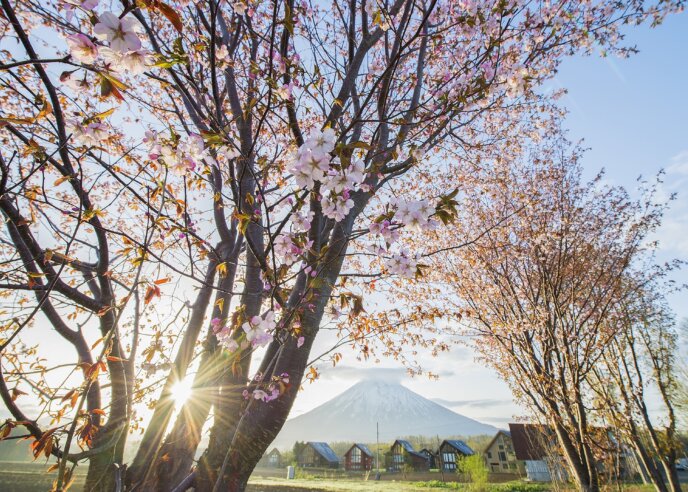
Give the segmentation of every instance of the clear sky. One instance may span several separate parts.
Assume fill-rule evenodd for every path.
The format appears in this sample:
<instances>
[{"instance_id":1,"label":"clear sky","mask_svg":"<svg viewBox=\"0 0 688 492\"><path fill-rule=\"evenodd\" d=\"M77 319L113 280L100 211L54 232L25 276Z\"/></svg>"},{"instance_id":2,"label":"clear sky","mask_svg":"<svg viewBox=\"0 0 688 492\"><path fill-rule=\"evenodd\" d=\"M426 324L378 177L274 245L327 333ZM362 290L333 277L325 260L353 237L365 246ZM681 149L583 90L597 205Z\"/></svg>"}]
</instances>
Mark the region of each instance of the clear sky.
<instances>
[{"instance_id":1,"label":"clear sky","mask_svg":"<svg viewBox=\"0 0 688 492\"><path fill-rule=\"evenodd\" d=\"M644 27L627 30L627 43L638 47L641 52L627 59L593 57L578 57L566 60L549 88L566 87L569 94L561 101L570 111L565 123L573 140L584 139L584 146L590 148L583 161L586 174L591 177L603 167L607 172L607 179L613 183L623 185L632 190L639 175L653 177L661 168L667 171L664 188L667 195L677 191L678 197L667 216L659 235L662 260L676 257L688 259L688 12L669 17L664 24L654 29ZM353 355L344 353L345 357L341 365L334 369L323 367L323 378L313 384L305 383L304 390L296 402L292 415L298 415L329 399L363 378L373 376L375 367L381 368L376 374L401 379L403 384L426 397L435 399L464 415L501 427L523 412L512 402L509 389L488 370L473 361L473 353L464 348L457 349L436 359L424 358L424 367L440 374L439 382L421 378L408 379L393 362L384 361L379 365L357 363ZM688 296L684 294L670 298L672 307L680 318L688 317ZM688 270L676 279L688 283Z\"/></svg>"}]
</instances>

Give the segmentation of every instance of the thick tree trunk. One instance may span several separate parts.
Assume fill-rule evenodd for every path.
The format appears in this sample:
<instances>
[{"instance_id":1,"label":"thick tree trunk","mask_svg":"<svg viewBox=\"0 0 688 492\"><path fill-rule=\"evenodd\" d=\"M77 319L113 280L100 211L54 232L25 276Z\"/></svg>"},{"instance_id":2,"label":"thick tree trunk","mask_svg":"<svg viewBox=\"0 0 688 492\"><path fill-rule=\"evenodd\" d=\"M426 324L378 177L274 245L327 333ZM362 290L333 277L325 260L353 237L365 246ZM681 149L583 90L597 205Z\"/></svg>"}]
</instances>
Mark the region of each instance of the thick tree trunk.
<instances>
[{"instance_id":1,"label":"thick tree trunk","mask_svg":"<svg viewBox=\"0 0 688 492\"><path fill-rule=\"evenodd\" d=\"M567 432L560 423L555 422L554 426L557 437L569 465L569 470L578 489L583 492L599 492L599 484L591 480L589 473L589 468L583 463L575 446L571 440Z\"/></svg>"},{"instance_id":2,"label":"thick tree trunk","mask_svg":"<svg viewBox=\"0 0 688 492\"><path fill-rule=\"evenodd\" d=\"M641 465L647 474L650 481L654 486L657 492L667 492L668 490L664 479L661 472L648 454L644 446L640 443L638 439L635 439L634 448L640 461L640 467Z\"/></svg>"},{"instance_id":3,"label":"thick tree trunk","mask_svg":"<svg viewBox=\"0 0 688 492\"><path fill-rule=\"evenodd\" d=\"M176 383L185 377L189 365L192 359L195 345L203 324L208 305L212 294L216 267L218 262L214 260L209 262L205 277L205 284L200 290L194 303L187 327L173 366L166 380L159 399L156 404L150 423L147 427L129 472L127 480L131 483L139 484L145 480L168 425L174 409L174 399L172 393L173 388Z\"/></svg>"},{"instance_id":4,"label":"thick tree trunk","mask_svg":"<svg viewBox=\"0 0 688 492\"><path fill-rule=\"evenodd\" d=\"M245 490L248 480L256 465L279 432L287 418L295 400L304 374L313 337L309 337L310 342L299 348L296 347L296 341L290 338L281 349L274 367L274 374L288 373L292 383L286 392L277 399L267 403L253 399L248 408L239 421L235 434L231 440L231 445L226 448L222 462L217 469L201 469L196 484L196 492L226 491L239 492ZM302 327L317 330L320 318L302 321Z\"/></svg>"},{"instance_id":5,"label":"thick tree trunk","mask_svg":"<svg viewBox=\"0 0 688 492\"><path fill-rule=\"evenodd\" d=\"M109 423L100 430L93 442L93 448L104 446L104 449L97 454L89 458L88 470L84 490L90 492L111 492L117 490L117 486L121 482L124 470L122 464L128 429L128 422L121 421Z\"/></svg>"}]
</instances>

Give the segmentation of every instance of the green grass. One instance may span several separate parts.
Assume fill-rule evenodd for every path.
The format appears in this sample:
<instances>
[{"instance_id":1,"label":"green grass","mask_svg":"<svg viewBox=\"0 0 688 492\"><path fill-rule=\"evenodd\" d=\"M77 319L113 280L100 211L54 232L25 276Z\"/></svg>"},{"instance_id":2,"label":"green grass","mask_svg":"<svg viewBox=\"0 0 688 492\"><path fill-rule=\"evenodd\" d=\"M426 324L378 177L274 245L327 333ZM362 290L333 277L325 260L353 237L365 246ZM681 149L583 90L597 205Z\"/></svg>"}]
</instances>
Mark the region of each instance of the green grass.
<instances>
[{"instance_id":1,"label":"green grass","mask_svg":"<svg viewBox=\"0 0 688 492\"><path fill-rule=\"evenodd\" d=\"M46 473L49 465L40 463L12 462L0 462L0 491L7 492L45 492L50 490L56 477L56 472ZM78 492L82 490L85 476L81 473L77 472L76 479L69 492Z\"/></svg>"},{"instance_id":2,"label":"green grass","mask_svg":"<svg viewBox=\"0 0 688 492\"><path fill-rule=\"evenodd\" d=\"M437 489L462 490L468 492L472 490L470 484L454 482L442 482L438 480L415 482L385 480L373 481L339 479L335 480L323 478L312 478L289 480L281 478L265 477L252 479L249 483L251 491L305 491L332 492L348 491L355 492L396 492L427 491ZM488 492L543 492L549 489L545 486L515 481L502 484L489 484L484 490Z\"/></svg>"}]
</instances>

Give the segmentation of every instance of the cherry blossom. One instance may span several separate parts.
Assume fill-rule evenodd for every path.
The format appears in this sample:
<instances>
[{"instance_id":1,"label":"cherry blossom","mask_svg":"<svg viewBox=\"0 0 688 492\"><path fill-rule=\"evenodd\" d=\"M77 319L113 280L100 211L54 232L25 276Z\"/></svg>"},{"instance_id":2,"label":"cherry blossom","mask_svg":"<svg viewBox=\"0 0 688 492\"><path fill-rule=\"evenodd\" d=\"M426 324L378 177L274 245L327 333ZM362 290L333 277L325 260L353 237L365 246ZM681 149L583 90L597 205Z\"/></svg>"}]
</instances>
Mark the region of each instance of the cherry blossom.
<instances>
[{"instance_id":1,"label":"cherry blossom","mask_svg":"<svg viewBox=\"0 0 688 492\"><path fill-rule=\"evenodd\" d=\"M149 51L142 49L125 52L117 51L106 47L101 49L101 53L105 61L110 69L117 72L121 71L125 71L133 75L142 73L155 63L153 55Z\"/></svg>"},{"instance_id":2,"label":"cherry blossom","mask_svg":"<svg viewBox=\"0 0 688 492\"><path fill-rule=\"evenodd\" d=\"M73 139L80 144L86 146L98 146L109 138L108 128L106 124L99 122L92 122L84 125L75 120L68 120L68 128L71 132Z\"/></svg>"},{"instance_id":3,"label":"cherry blossom","mask_svg":"<svg viewBox=\"0 0 688 492\"><path fill-rule=\"evenodd\" d=\"M65 0L65 3L69 4L69 5L82 8L86 10L95 10L99 3L99 0Z\"/></svg>"},{"instance_id":4,"label":"cherry blossom","mask_svg":"<svg viewBox=\"0 0 688 492\"><path fill-rule=\"evenodd\" d=\"M274 320L274 311L271 310L266 313L264 317L256 316L253 317L242 325L242 328L246 334L247 341L254 347L263 347L273 340L273 333L277 323Z\"/></svg>"},{"instance_id":5,"label":"cherry blossom","mask_svg":"<svg viewBox=\"0 0 688 492\"><path fill-rule=\"evenodd\" d=\"M93 30L99 39L108 41L111 49L123 53L130 51L135 51L141 49L141 41L137 33L138 23L132 16L126 16L121 19L111 12L106 12L101 14L98 18L99 22L95 24Z\"/></svg>"},{"instance_id":6,"label":"cherry blossom","mask_svg":"<svg viewBox=\"0 0 688 492\"><path fill-rule=\"evenodd\" d=\"M303 252L293 241L290 235L286 234L281 234L274 240L274 251L277 256L283 259L286 264L291 264L297 261L299 256Z\"/></svg>"},{"instance_id":7,"label":"cherry blossom","mask_svg":"<svg viewBox=\"0 0 688 492\"><path fill-rule=\"evenodd\" d=\"M314 216L314 211L308 211L305 215L301 213L295 213L292 218L293 230L305 232L309 230L311 226L311 222Z\"/></svg>"},{"instance_id":8,"label":"cherry blossom","mask_svg":"<svg viewBox=\"0 0 688 492\"><path fill-rule=\"evenodd\" d=\"M398 220L411 230L417 231L421 231L435 227L436 223L429 218L435 213L435 208L431 206L427 200L423 199L419 200L398 201L395 216Z\"/></svg>"},{"instance_id":9,"label":"cherry blossom","mask_svg":"<svg viewBox=\"0 0 688 492\"><path fill-rule=\"evenodd\" d=\"M314 132L304 143L298 150L292 170L296 183L301 187L311 189L314 187L316 181L323 181L330 168L330 163L331 159L330 154L333 150L336 137L334 132L331 128L327 128L321 132Z\"/></svg>"},{"instance_id":10,"label":"cherry blossom","mask_svg":"<svg viewBox=\"0 0 688 492\"><path fill-rule=\"evenodd\" d=\"M99 52L98 47L93 43L89 37L80 33L67 36L66 40L71 54L74 59L81 62L90 64L94 63L98 56Z\"/></svg>"},{"instance_id":11,"label":"cherry blossom","mask_svg":"<svg viewBox=\"0 0 688 492\"><path fill-rule=\"evenodd\" d=\"M370 224L369 229L371 233L375 234L379 234L385 241L389 246L393 243L398 239L400 234L398 228L392 229L391 226L391 222L386 219L379 222L374 222Z\"/></svg>"},{"instance_id":12,"label":"cherry blossom","mask_svg":"<svg viewBox=\"0 0 688 492\"><path fill-rule=\"evenodd\" d=\"M354 206L354 203L349 194L346 190L340 194L331 193L323 197L322 202L322 206L323 214L327 217L333 219L337 222L341 221L347 216L349 212Z\"/></svg>"},{"instance_id":13,"label":"cherry blossom","mask_svg":"<svg viewBox=\"0 0 688 492\"><path fill-rule=\"evenodd\" d=\"M211 326L220 346L224 347L226 349L230 352L236 351L239 347L237 342L232 339L232 332L230 328L222 323L222 320L218 318L213 318L211 321Z\"/></svg>"},{"instance_id":14,"label":"cherry blossom","mask_svg":"<svg viewBox=\"0 0 688 492\"><path fill-rule=\"evenodd\" d=\"M386 265L390 274L394 274L408 278L414 278L417 270L417 259L409 255L409 254L406 250L402 250L399 254L395 254L391 258L387 260Z\"/></svg>"}]
</instances>

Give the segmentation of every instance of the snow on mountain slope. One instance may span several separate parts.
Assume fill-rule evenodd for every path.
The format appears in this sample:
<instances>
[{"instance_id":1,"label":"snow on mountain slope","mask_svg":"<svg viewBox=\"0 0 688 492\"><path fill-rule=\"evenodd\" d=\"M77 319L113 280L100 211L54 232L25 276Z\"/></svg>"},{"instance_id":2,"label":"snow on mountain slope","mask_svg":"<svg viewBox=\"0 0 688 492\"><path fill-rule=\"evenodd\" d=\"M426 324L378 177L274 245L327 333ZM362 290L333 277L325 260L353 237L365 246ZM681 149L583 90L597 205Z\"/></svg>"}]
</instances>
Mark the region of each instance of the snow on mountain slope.
<instances>
[{"instance_id":1,"label":"snow on mountain slope","mask_svg":"<svg viewBox=\"0 0 688 492\"><path fill-rule=\"evenodd\" d=\"M328 442L341 441L374 442L376 438L376 422L379 422L380 441L391 441L402 436L419 435L431 437L467 436L496 433L496 428L461 415L423 397L400 384L381 380L369 380L360 382L334 398L306 413L287 421L273 444L281 448L290 448L295 441L324 441Z\"/></svg>"}]
</instances>

